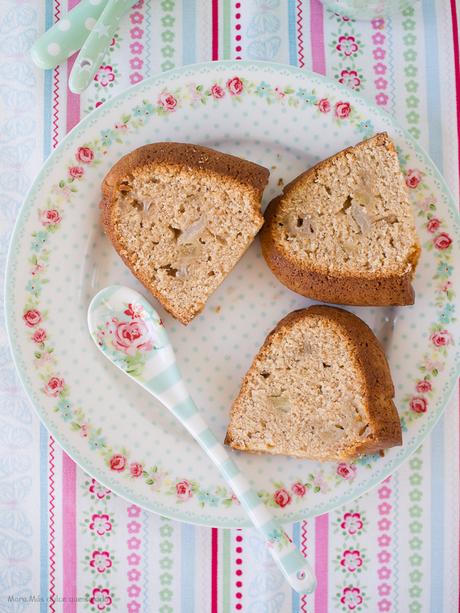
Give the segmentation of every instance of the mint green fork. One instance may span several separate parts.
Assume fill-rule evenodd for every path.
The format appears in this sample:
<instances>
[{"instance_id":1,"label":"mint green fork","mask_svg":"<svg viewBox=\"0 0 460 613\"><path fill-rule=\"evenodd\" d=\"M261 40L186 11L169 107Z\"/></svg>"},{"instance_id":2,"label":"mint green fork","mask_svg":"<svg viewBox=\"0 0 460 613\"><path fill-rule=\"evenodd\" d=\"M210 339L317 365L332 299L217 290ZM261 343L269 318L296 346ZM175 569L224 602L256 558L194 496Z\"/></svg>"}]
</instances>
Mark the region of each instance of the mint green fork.
<instances>
[{"instance_id":1,"label":"mint green fork","mask_svg":"<svg viewBox=\"0 0 460 613\"><path fill-rule=\"evenodd\" d=\"M221 472L255 526L263 536L275 561L278 565L292 588L299 593L309 593L315 590L316 581L309 565L278 522L251 488L246 478L202 418L188 391L177 367L174 352L160 317L143 296L130 288L119 286L111 286L100 291L91 301L88 311L88 325L93 338L99 349L119 368L167 407L196 440Z\"/></svg>"}]
</instances>

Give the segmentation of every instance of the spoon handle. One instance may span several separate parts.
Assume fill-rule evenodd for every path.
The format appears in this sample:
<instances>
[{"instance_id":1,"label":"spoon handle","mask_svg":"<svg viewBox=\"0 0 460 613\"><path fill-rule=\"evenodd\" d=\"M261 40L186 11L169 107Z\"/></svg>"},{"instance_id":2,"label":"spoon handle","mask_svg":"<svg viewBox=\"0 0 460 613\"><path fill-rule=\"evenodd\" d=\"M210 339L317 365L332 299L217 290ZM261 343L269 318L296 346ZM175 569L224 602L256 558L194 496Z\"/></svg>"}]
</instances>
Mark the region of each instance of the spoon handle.
<instances>
[{"instance_id":1,"label":"spoon handle","mask_svg":"<svg viewBox=\"0 0 460 613\"><path fill-rule=\"evenodd\" d=\"M263 536L275 561L282 571L292 588L298 593L310 593L315 589L316 581L308 563L279 523L273 516L258 496L251 488L249 482L207 425L189 394L178 370L174 363L148 382L144 383L144 387L164 403L201 446L221 472L255 526Z\"/></svg>"},{"instance_id":2,"label":"spoon handle","mask_svg":"<svg viewBox=\"0 0 460 613\"><path fill-rule=\"evenodd\" d=\"M39 68L50 69L60 64L82 46L92 28L101 14L108 0L101 0L97 2L89 0L82 0L79 4L52 26L35 42L30 51L32 59Z\"/></svg>"},{"instance_id":3,"label":"spoon handle","mask_svg":"<svg viewBox=\"0 0 460 613\"><path fill-rule=\"evenodd\" d=\"M217 439L200 414L184 383L176 363L174 352L163 324L158 314L142 296L133 290L120 286L112 286L102 290L93 298L88 310L88 324L96 345L111 361L167 407L200 445L221 472L254 525L263 536L275 561L294 590L299 593L309 593L315 590L316 580L309 565L278 522L266 507L221 443ZM131 357L133 347L139 356L146 356L134 366ZM122 321L126 315L132 319Z\"/></svg>"},{"instance_id":4,"label":"spoon handle","mask_svg":"<svg viewBox=\"0 0 460 613\"><path fill-rule=\"evenodd\" d=\"M113 35L118 28L120 19L133 3L133 0L109 0L105 7L96 24L89 34L81 49L72 69L69 79L69 89L75 93L81 93L87 88L97 71L108 48Z\"/></svg>"}]
</instances>

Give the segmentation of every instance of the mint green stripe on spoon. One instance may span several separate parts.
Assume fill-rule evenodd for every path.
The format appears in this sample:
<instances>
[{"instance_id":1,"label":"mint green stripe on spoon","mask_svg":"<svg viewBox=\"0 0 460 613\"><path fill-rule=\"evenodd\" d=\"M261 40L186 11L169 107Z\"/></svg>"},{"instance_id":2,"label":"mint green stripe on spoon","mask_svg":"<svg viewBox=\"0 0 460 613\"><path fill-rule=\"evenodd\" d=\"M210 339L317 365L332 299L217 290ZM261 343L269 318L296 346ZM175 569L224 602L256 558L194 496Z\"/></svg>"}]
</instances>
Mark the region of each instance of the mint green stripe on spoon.
<instances>
[{"instance_id":1,"label":"mint green stripe on spoon","mask_svg":"<svg viewBox=\"0 0 460 613\"><path fill-rule=\"evenodd\" d=\"M35 64L41 69L51 69L63 62L71 55L81 48L106 6L108 0L82 0L79 4L43 34L34 44L31 49L31 56Z\"/></svg>"},{"instance_id":2,"label":"mint green stripe on spoon","mask_svg":"<svg viewBox=\"0 0 460 613\"><path fill-rule=\"evenodd\" d=\"M81 49L72 69L69 79L69 89L75 93L81 93L87 88L97 71L109 46L111 40L116 30L118 29L120 20L123 15L133 4L133 0L109 0L98 20L89 34Z\"/></svg>"},{"instance_id":3,"label":"mint green stripe on spoon","mask_svg":"<svg viewBox=\"0 0 460 613\"><path fill-rule=\"evenodd\" d=\"M253 490L248 481L222 444L217 439L203 419L190 395L177 367L174 352L160 317L143 296L134 290L121 286L111 286L100 291L92 300L88 309L88 324L93 340L104 355L126 374L162 403L182 424L200 445L217 467L235 494L254 525L263 536L273 558L292 588L299 593L309 593L315 590L316 581L308 563L272 514Z\"/></svg>"}]
</instances>

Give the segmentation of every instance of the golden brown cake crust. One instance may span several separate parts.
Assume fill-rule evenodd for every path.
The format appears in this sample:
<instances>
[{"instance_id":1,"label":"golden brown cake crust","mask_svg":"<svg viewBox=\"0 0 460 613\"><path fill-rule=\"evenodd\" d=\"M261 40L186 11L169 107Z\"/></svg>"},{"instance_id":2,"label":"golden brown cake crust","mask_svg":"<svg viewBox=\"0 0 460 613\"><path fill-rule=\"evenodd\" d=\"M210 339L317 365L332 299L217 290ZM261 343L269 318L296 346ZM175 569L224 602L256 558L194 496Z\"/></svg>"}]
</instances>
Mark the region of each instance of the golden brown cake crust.
<instances>
[{"instance_id":1,"label":"golden brown cake crust","mask_svg":"<svg viewBox=\"0 0 460 613\"><path fill-rule=\"evenodd\" d=\"M262 347L254 359L248 373L255 369L260 357L270 349L273 335L281 332L281 344L284 335L288 334L290 329L305 318L325 319L334 322L343 330L343 334L351 340L354 347L353 356L364 376L366 389L366 406L373 434L363 441L357 441L355 446L348 448L342 459L351 460L363 454L378 452L383 449L403 444L399 415L393 401L394 388L388 363L380 343L366 323L350 312L334 307L322 305L315 305L305 309L297 310L284 317L268 335ZM246 374L239 394L234 403L231 411L238 411L240 398L244 397L249 391L249 382ZM231 417L224 444L243 451L249 451L237 446L231 438ZM271 449L267 453L277 454L276 450Z\"/></svg>"},{"instance_id":2,"label":"golden brown cake crust","mask_svg":"<svg viewBox=\"0 0 460 613\"><path fill-rule=\"evenodd\" d=\"M262 252L268 265L277 278L290 289L300 294L313 299L338 304L361 306L401 306L414 304L415 294L411 284L420 253L420 246L415 246L410 258L411 269L402 275L382 275L376 279L375 274L367 277L364 273L359 276L347 275L334 276L311 268L301 268L275 238L274 221L281 201L295 186L300 181L307 177L314 178L318 170L325 168L338 156L344 157L355 148L349 147L312 167L297 177L283 188L283 194L273 199L269 204L265 212L265 223L260 233ZM394 145L385 133L380 133L374 137L377 145L386 147L390 151L395 153Z\"/></svg>"},{"instance_id":3,"label":"golden brown cake crust","mask_svg":"<svg viewBox=\"0 0 460 613\"><path fill-rule=\"evenodd\" d=\"M228 177L233 177L242 183L247 184L262 192L268 182L269 172L266 168L238 157L222 153L200 145L170 142L162 142L145 145L122 157L111 169L104 178L102 185L102 191L104 199L110 199L120 180L131 172L134 168L152 163L158 164L177 165L215 173Z\"/></svg>"},{"instance_id":4,"label":"golden brown cake crust","mask_svg":"<svg viewBox=\"0 0 460 613\"><path fill-rule=\"evenodd\" d=\"M183 324L187 325L205 306L205 302L200 303L200 310L192 314L180 314L167 299L155 287L148 278L134 272L121 244L120 239L115 229L112 217L114 206L120 191L120 183L129 176L133 170L153 164L159 166L175 166L179 169L185 167L209 175L221 175L253 190L255 194L254 203L254 215L260 219L259 228L263 223L263 217L260 211L260 201L270 173L266 168L251 162L198 145L168 142L161 142L143 146L122 157L110 170L106 175L101 185L102 197L100 204L102 225L106 234L111 241L118 254L139 280L162 304L166 310Z\"/></svg>"}]
</instances>

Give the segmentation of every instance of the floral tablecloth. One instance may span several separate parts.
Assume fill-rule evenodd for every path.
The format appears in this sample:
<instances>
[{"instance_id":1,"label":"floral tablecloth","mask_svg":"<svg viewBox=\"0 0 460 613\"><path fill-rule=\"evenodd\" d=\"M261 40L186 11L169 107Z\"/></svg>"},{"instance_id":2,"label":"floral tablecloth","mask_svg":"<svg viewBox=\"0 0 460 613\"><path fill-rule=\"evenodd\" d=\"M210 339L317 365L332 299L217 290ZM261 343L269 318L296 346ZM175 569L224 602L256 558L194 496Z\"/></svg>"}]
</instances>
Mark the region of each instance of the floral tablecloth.
<instances>
[{"instance_id":1,"label":"floral tablecloth","mask_svg":"<svg viewBox=\"0 0 460 613\"><path fill-rule=\"evenodd\" d=\"M0 611L110 611L209 612L248 611L252 613L353 611L453 613L458 610L459 443L458 390L434 432L402 468L369 494L328 514L292 526L292 537L312 562L320 583L314 596L300 597L289 590L255 531L200 528L155 516L117 497L78 468L42 427L22 391L12 364L2 318L0 328ZM79 119L117 93L151 75L184 64L213 59L267 59L323 73L358 91L395 116L429 152L457 197L459 192L460 83L456 0L421 0L389 18L358 23L326 11L317 0L139 0L124 19L105 60L88 91L81 98L68 91L67 78L73 61L45 74L33 67L27 52L36 37L77 3L73 0L0 0L0 267L3 273L9 236L23 196L44 159Z\"/></svg>"}]
</instances>

